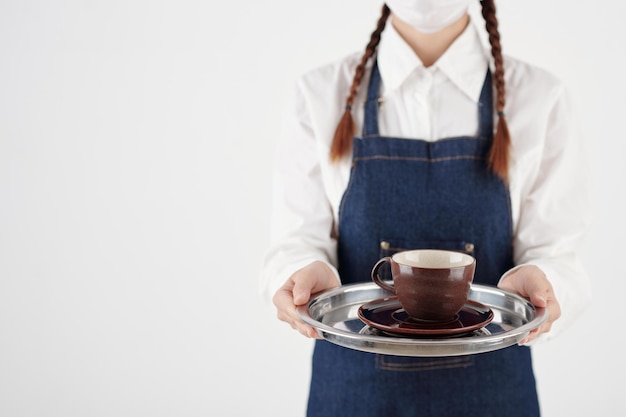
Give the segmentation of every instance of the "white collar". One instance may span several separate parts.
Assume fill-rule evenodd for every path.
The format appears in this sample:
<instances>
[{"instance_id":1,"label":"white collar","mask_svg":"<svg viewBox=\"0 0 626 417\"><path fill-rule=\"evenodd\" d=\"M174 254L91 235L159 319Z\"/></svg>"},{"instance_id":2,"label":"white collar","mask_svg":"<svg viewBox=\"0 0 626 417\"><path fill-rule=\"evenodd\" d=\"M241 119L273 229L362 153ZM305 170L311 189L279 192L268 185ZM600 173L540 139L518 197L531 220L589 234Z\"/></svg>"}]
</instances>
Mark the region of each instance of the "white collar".
<instances>
[{"instance_id":1,"label":"white collar","mask_svg":"<svg viewBox=\"0 0 626 417\"><path fill-rule=\"evenodd\" d=\"M488 65L491 60L489 53L484 47L475 25L471 20L466 29L431 67L447 76L456 86L473 100L478 102L484 81ZM383 84L387 90L397 89L417 68L424 68L423 63L395 29L389 21L382 35L377 54L379 68Z\"/></svg>"}]
</instances>

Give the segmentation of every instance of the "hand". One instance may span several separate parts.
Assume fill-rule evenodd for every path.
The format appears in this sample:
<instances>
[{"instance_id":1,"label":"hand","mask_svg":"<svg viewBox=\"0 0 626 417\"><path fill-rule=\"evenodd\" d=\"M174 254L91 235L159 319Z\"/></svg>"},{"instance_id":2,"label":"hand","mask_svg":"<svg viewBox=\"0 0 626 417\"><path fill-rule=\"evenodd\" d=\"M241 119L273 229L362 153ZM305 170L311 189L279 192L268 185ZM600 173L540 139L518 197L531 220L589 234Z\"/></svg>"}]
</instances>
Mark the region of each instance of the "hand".
<instances>
[{"instance_id":1,"label":"hand","mask_svg":"<svg viewBox=\"0 0 626 417\"><path fill-rule=\"evenodd\" d=\"M521 267L503 278L498 286L502 289L518 294L530 300L533 305L537 307L545 307L548 311L548 319L539 327L531 331L528 336L519 342L519 346L529 343L537 338L540 334L549 332L553 322L557 320L561 315L560 305L556 299L552 286L541 269L533 265L528 265Z\"/></svg>"},{"instance_id":2,"label":"hand","mask_svg":"<svg viewBox=\"0 0 626 417\"><path fill-rule=\"evenodd\" d=\"M304 323L297 314L296 307L308 303L312 294L338 286L338 282L334 273L324 262L316 261L295 272L276 293L273 298L273 302L277 309L277 315L278 319L287 323L293 328L305 336L312 338L321 338L316 329Z\"/></svg>"}]
</instances>

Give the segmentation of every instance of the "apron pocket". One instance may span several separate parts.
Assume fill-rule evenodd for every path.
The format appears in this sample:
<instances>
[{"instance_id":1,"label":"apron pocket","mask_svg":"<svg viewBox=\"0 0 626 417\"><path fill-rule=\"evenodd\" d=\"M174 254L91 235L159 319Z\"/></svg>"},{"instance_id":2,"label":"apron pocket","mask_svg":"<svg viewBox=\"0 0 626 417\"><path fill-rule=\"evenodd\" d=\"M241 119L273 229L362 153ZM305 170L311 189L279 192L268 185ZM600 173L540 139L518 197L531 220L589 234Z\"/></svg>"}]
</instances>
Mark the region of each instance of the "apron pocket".
<instances>
[{"instance_id":1,"label":"apron pocket","mask_svg":"<svg viewBox=\"0 0 626 417\"><path fill-rule=\"evenodd\" d=\"M435 249L456 251L466 253L470 255L474 255L475 248L473 243L469 241L410 241L405 239L391 238L382 238L379 242L380 251L379 252L380 257L390 256L398 252L402 251L418 249Z\"/></svg>"},{"instance_id":2,"label":"apron pocket","mask_svg":"<svg viewBox=\"0 0 626 417\"><path fill-rule=\"evenodd\" d=\"M395 356L377 354L376 361L376 368L381 371L404 372L423 372L445 370L451 369L466 368L474 365L474 360L473 356L440 357L426 358L419 358Z\"/></svg>"}]
</instances>

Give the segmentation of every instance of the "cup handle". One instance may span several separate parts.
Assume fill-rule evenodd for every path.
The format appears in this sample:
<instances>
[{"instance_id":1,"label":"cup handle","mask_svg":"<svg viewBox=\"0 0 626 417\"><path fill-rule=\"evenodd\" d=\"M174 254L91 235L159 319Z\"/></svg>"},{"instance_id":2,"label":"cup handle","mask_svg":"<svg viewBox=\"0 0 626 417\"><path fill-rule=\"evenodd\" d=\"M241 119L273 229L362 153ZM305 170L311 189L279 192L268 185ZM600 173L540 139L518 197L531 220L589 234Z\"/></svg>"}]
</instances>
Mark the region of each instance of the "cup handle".
<instances>
[{"instance_id":1,"label":"cup handle","mask_svg":"<svg viewBox=\"0 0 626 417\"><path fill-rule=\"evenodd\" d=\"M395 287L387 283L379 276L378 272L380 268L383 264L387 263L391 263L391 257L384 257L379 260L375 265L372 270L371 277L375 284L384 289L394 294L395 294Z\"/></svg>"}]
</instances>

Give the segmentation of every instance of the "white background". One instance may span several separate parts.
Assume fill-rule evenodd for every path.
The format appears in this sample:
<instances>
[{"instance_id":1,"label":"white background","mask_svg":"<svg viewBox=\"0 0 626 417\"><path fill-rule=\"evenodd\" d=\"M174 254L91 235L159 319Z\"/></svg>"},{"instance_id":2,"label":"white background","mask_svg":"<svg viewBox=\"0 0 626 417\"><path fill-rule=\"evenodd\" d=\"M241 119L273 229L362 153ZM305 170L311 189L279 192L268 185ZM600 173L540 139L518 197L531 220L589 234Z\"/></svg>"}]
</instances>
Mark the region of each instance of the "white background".
<instances>
[{"instance_id":1,"label":"white background","mask_svg":"<svg viewBox=\"0 0 626 417\"><path fill-rule=\"evenodd\" d=\"M308 69L364 48L378 18L381 2L372 0L262 1L138 0L0 0L0 417L47 416L303 416L308 386L311 343L274 318L274 310L258 296L258 271L268 234L271 157L285 100L296 77ZM566 81L581 111L578 122L592 154L595 220L584 257L594 284L594 304L569 331L553 342L533 348L544 416L612 416L626 413L623 397L625 363L623 327L625 207L624 63L623 52L625 3L606 0L587 2L526 0L497 2L504 51L548 69Z\"/></svg>"}]
</instances>

